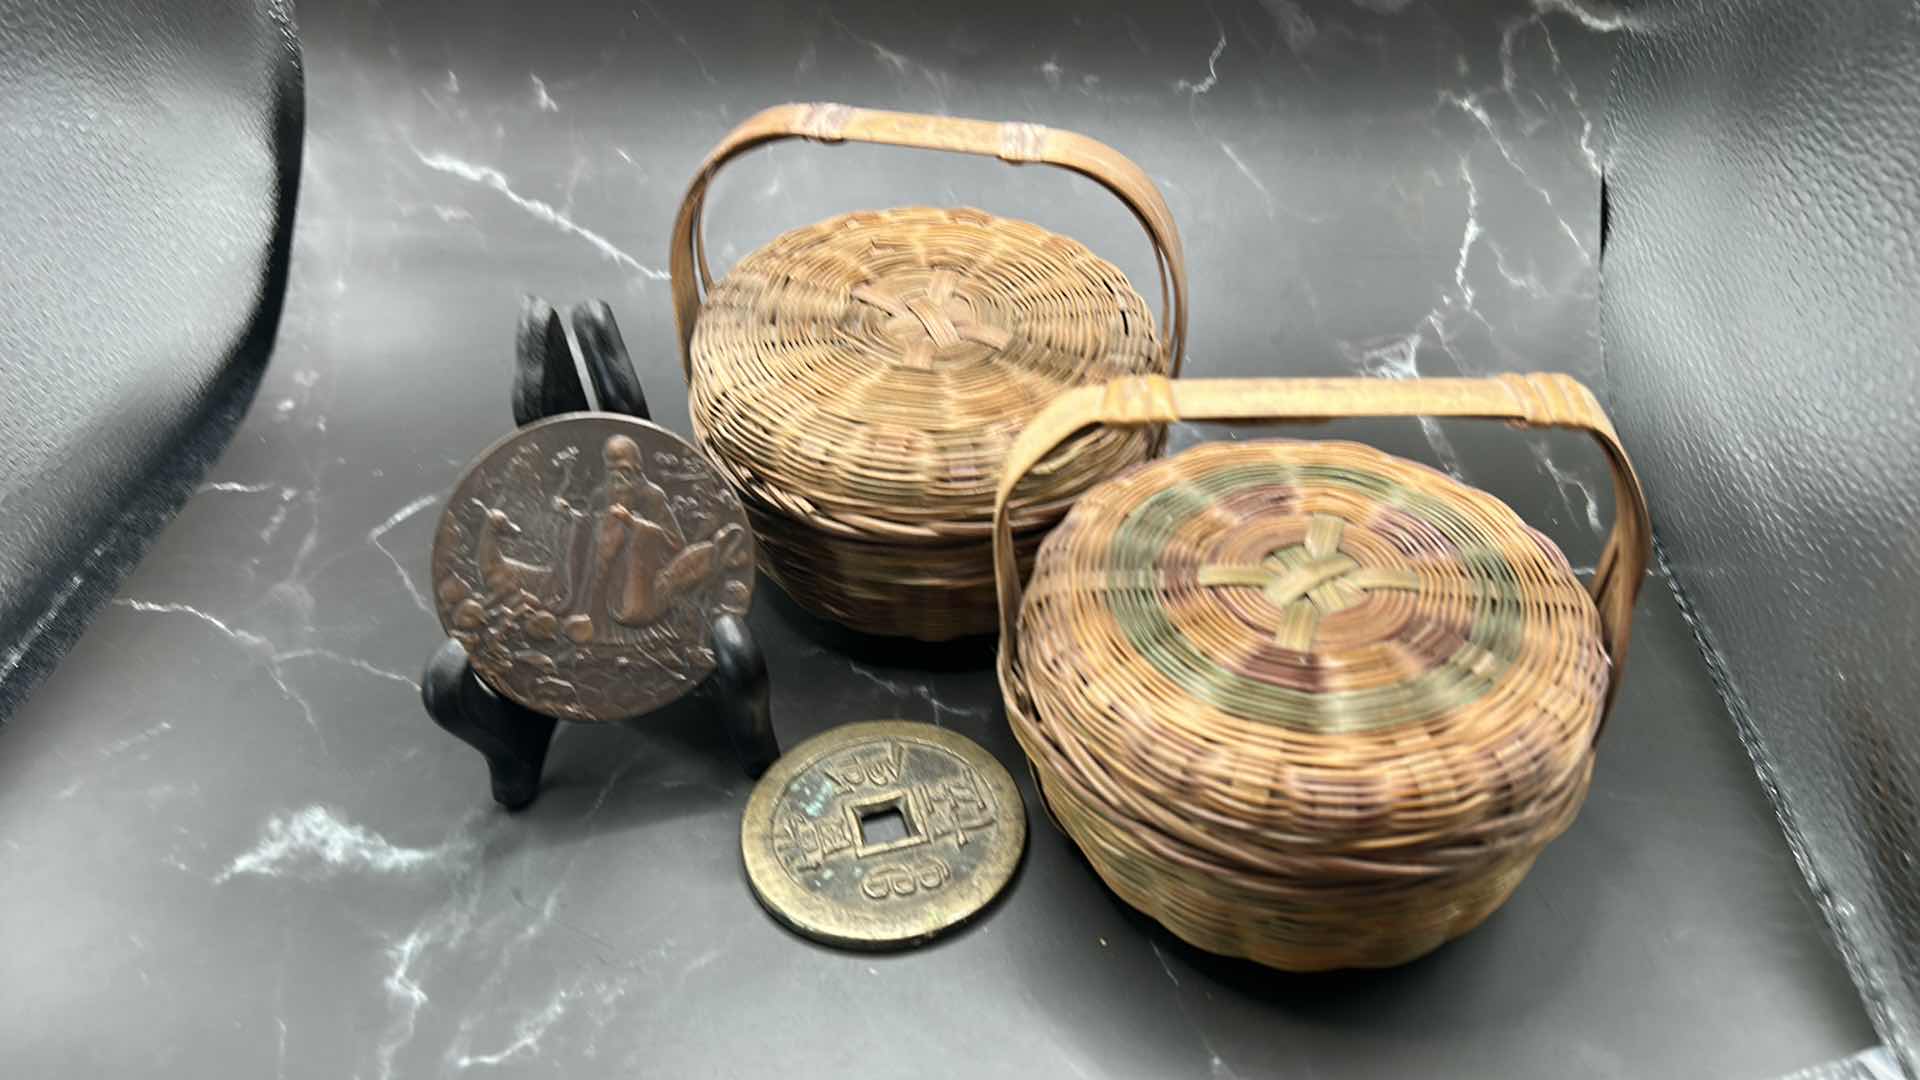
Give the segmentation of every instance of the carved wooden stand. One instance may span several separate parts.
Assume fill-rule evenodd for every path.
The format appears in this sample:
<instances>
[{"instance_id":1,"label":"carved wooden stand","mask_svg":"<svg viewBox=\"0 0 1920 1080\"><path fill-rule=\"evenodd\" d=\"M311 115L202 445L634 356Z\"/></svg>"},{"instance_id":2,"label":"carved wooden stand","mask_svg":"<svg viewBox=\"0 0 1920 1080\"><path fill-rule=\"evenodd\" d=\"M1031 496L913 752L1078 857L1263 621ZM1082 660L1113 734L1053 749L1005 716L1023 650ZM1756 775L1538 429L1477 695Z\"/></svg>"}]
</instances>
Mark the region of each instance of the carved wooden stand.
<instances>
[{"instance_id":1,"label":"carved wooden stand","mask_svg":"<svg viewBox=\"0 0 1920 1080\"><path fill-rule=\"evenodd\" d=\"M494 800L511 811L523 808L535 799L557 720L518 704L494 692L474 672L462 644L449 637L429 661L421 684L425 709L440 726L478 750L488 763ZM715 671L694 691L717 706L736 755L749 776L758 777L780 754L771 723L769 686L765 661L743 618L723 613L711 623L711 638L717 661ZM517 427L560 413L588 410L591 406L578 374L559 313L543 299L527 297L516 343L517 368L511 406ZM610 308L602 301L574 305L571 320L599 410L649 419L647 403Z\"/></svg>"}]
</instances>

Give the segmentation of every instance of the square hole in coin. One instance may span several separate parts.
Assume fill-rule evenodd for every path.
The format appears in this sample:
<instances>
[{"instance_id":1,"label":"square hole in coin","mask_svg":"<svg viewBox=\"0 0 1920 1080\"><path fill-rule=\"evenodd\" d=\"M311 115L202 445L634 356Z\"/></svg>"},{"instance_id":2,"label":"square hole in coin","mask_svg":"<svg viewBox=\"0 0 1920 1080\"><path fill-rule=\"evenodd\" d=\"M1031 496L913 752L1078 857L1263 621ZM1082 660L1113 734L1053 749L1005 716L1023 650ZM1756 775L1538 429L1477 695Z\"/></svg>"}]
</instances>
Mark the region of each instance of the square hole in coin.
<instances>
[{"instance_id":1,"label":"square hole in coin","mask_svg":"<svg viewBox=\"0 0 1920 1080\"><path fill-rule=\"evenodd\" d=\"M870 849L892 844L908 837L910 832L903 808L898 801L864 808L860 814L861 846Z\"/></svg>"}]
</instances>

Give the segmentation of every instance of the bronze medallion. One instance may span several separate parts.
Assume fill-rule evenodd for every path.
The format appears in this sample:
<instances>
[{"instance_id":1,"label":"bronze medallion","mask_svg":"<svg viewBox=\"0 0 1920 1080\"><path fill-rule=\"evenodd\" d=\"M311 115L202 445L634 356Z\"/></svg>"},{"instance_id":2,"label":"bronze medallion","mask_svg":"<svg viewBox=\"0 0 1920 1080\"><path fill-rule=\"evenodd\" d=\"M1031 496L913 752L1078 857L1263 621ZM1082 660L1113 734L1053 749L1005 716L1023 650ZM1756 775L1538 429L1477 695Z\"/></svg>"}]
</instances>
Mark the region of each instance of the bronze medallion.
<instances>
[{"instance_id":1,"label":"bronze medallion","mask_svg":"<svg viewBox=\"0 0 1920 1080\"><path fill-rule=\"evenodd\" d=\"M993 756L966 737L928 724L888 721L844 725L805 741L778 760L754 788L740 829L744 861L754 894L775 917L804 936L842 946L874 948L915 944L968 919L993 900L1011 878L1025 845L1026 827L1023 803L1012 778Z\"/></svg>"},{"instance_id":2,"label":"bronze medallion","mask_svg":"<svg viewBox=\"0 0 1920 1080\"><path fill-rule=\"evenodd\" d=\"M528 708L571 721L609 721L647 713L694 689L716 665L708 626L722 612L744 615L751 601L754 544L737 496L696 448L656 424L612 413L573 413L543 420L519 429L484 452L457 484L439 522L431 570L438 610L445 631L464 645L475 671L494 689Z\"/></svg>"}]
</instances>

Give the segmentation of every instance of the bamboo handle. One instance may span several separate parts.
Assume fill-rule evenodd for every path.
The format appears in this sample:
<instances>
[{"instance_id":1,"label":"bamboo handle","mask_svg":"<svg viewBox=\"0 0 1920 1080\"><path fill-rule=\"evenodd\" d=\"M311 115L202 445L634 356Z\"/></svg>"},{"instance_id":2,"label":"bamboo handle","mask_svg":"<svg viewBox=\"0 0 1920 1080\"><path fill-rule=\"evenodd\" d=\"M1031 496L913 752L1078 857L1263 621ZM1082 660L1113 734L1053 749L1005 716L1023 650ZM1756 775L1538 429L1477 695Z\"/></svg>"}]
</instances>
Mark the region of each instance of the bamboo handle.
<instances>
[{"instance_id":1,"label":"bamboo handle","mask_svg":"<svg viewBox=\"0 0 1920 1080\"><path fill-rule=\"evenodd\" d=\"M1093 424L1140 426L1181 420L1310 421L1359 416L1423 416L1497 419L1533 428L1565 428L1587 431L1599 443L1611 466L1616 506L1614 525L1590 586L1601 621L1602 643L1612 663L1606 702L1610 708L1624 667L1635 601L1651 554L1651 528L1641 485L1613 427L1591 392L1574 378L1556 373L1475 379L1309 379L1171 380L1156 376L1132 377L1062 393L1024 429L1009 452L996 497L993 544L1001 628L1002 672L1007 672L1016 648L1022 589L1008 511L1012 494L1024 475L1070 436Z\"/></svg>"},{"instance_id":2,"label":"bamboo handle","mask_svg":"<svg viewBox=\"0 0 1920 1080\"><path fill-rule=\"evenodd\" d=\"M707 191L716 172L731 159L759 145L796 137L831 143L851 141L990 156L1015 164L1042 162L1095 179L1128 206L1152 240L1160 282L1162 347L1170 362L1170 374L1178 375L1182 363L1187 322L1187 282L1183 246L1170 212L1160 192L1140 168L1112 147L1078 134L1025 123L1004 123L855 108L836 104L790 104L770 107L741 123L708 154L690 184L675 221L669 254L672 295L685 375L691 376L691 343L704 292L712 291L713 281L706 257L702 218Z\"/></svg>"}]
</instances>

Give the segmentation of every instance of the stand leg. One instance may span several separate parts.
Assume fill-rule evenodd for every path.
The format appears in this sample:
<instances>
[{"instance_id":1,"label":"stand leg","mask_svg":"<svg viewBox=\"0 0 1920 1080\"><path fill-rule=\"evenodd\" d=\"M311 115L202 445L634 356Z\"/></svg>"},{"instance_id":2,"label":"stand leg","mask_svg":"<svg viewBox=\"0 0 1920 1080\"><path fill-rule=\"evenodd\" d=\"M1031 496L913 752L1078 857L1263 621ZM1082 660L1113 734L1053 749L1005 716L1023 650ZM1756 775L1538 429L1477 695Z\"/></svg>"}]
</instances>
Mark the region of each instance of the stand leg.
<instances>
[{"instance_id":1,"label":"stand leg","mask_svg":"<svg viewBox=\"0 0 1920 1080\"><path fill-rule=\"evenodd\" d=\"M516 426L524 426L547 416L586 410L589 403L576 370L559 313L547 301L529 295L524 301L516 339L516 374L511 397L512 412Z\"/></svg>"},{"instance_id":2,"label":"stand leg","mask_svg":"<svg viewBox=\"0 0 1920 1080\"><path fill-rule=\"evenodd\" d=\"M571 319L577 341L601 411L621 413L645 420L650 419L648 405L610 306L603 301L595 300L573 305Z\"/></svg>"},{"instance_id":3,"label":"stand leg","mask_svg":"<svg viewBox=\"0 0 1920 1080\"><path fill-rule=\"evenodd\" d=\"M529 805L538 794L545 761L557 721L520 706L492 692L477 678L459 641L448 639L429 661L422 683L422 698L427 711L442 728L477 749L488 763L494 800L510 811Z\"/></svg>"},{"instance_id":4,"label":"stand leg","mask_svg":"<svg viewBox=\"0 0 1920 1080\"><path fill-rule=\"evenodd\" d=\"M738 759L749 776L758 778L781 754L771 721L770 689L765 660L743 619L731 614L723 614L714 621L711 632L718 663L710 684Z\"/></svg>"}]
</instances>

